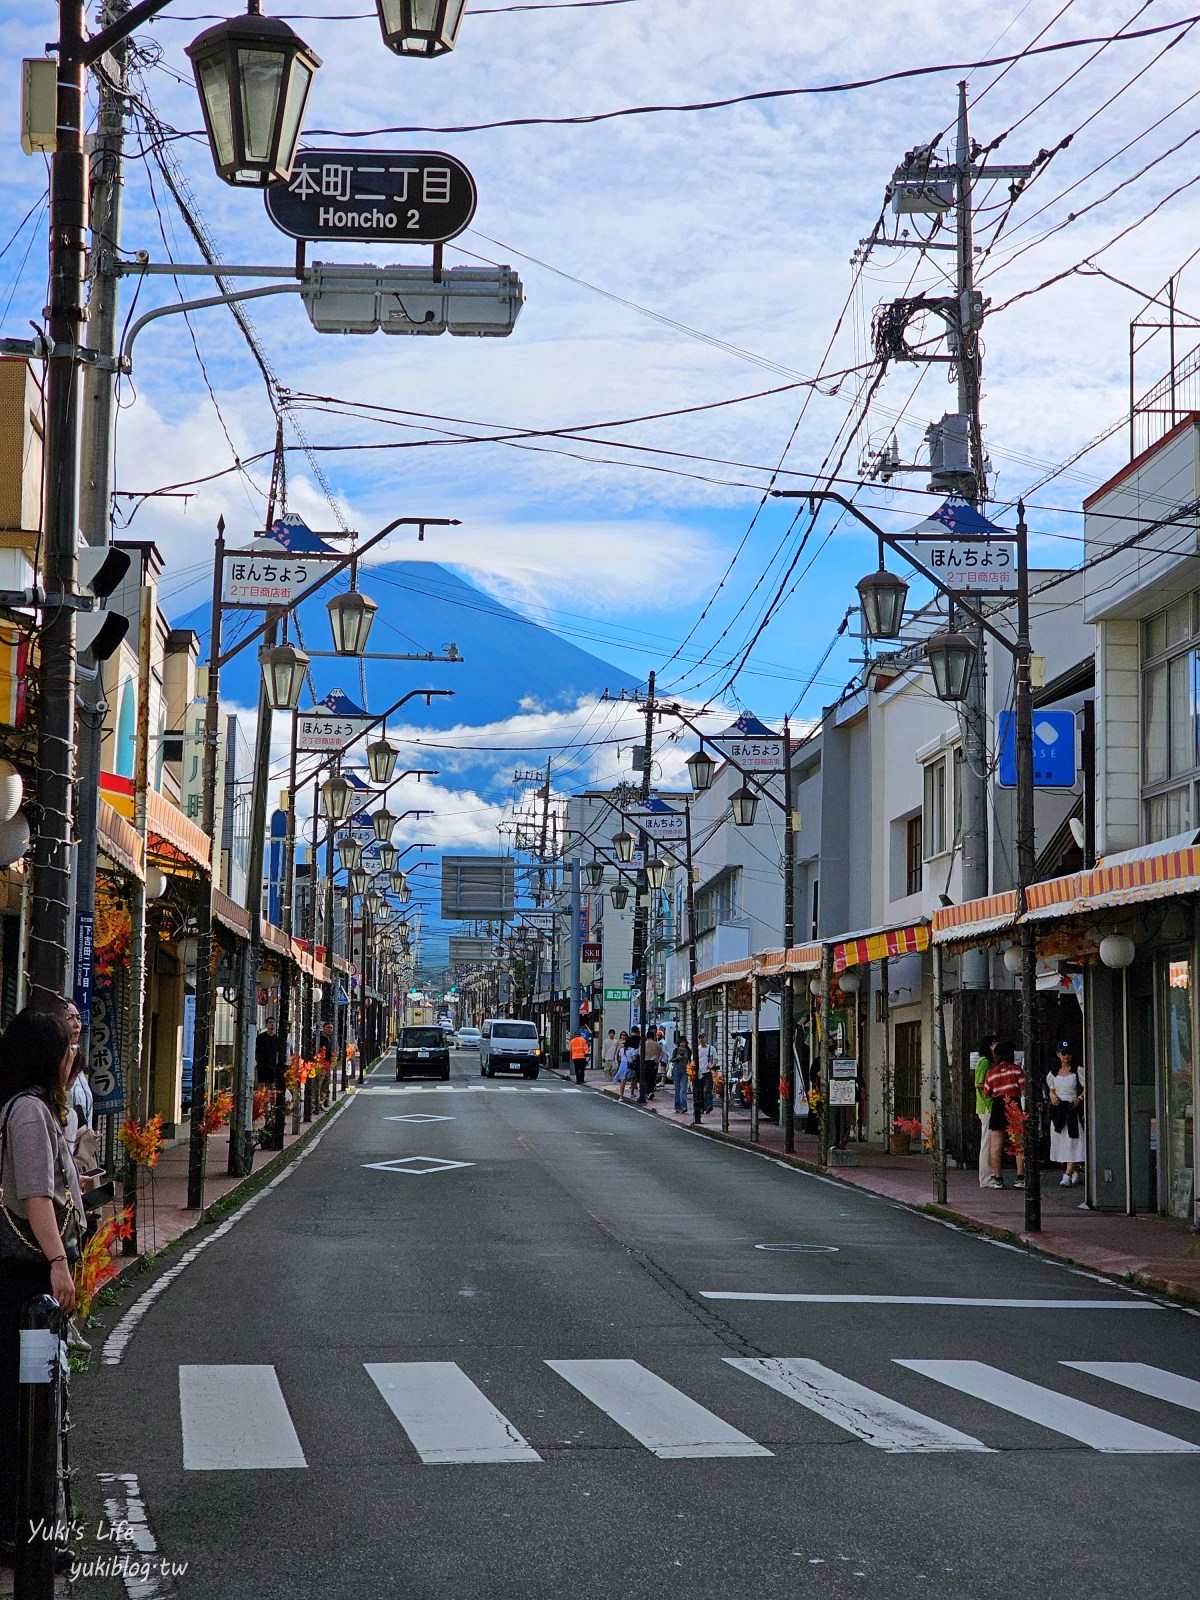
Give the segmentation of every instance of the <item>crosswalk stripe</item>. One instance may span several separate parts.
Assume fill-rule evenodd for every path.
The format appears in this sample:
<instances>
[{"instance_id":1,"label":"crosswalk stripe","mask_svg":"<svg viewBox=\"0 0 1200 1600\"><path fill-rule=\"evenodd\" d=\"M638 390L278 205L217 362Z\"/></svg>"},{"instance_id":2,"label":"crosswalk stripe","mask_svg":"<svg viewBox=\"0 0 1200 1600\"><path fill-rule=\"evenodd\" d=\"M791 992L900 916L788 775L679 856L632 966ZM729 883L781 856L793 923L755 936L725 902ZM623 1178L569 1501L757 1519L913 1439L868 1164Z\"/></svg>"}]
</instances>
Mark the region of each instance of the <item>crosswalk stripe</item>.
<instances>
[{"instance_id":1,"label":"crosswalk stripe","mask_svg":"<svg viewBox=\"0 0 1200 1600\"><path fill-rule=\"evenodd\" d=\"M876 1448L892 1453L962 1451L986 1452L989 1448L974 1438L883 1396L812 1359L794 1358L745 1359L725 1357L726 1364L749 1375Z\"/></svg>"},{"instance_id":2,"label":"crosswalk stripe","mask_svg":"<svg viewBox=\"0 0 1200 1600\"><path fill-rule=\"evenodd\" d=\"M981 1362L970 1360L905 1360L896 1363L920 1374L1105 1453L1193 1453L1200 1450L1198 1446L1065 1395L1060 1394Z\"/></svg>"},{"instance_id":3,"label":"crosswalk stripe","mask_svg":"<svg viewBox=\"0 0 1200 1600\"><path fill-rule=\"evenodd\" d=\"M291 1420L273 1365L180 1365L179 1387L184 1469L193 1471L256 1470L304 1467L308 1464Z\"/></svg>"},{"instance_id":4,"label":"crosswalk stripe","mask_svg":"<svg viewBox=\"0 0 1200 1600\"><path fill-rule=\"evenodd\" d=\"M1200 1413L1200 1382L1148 1364L1139 1362L1112 1362L1064 1361L1062 1365L1103 1379L1138 1393L1167 1402Z\"/></svg>"},{"instance_id":5,"label":"crosswalk stripe","mask_svg":"<svg viewBox=\"0 0 1200 1600\"><path fill-rule=\"evenodd\" d=\"M623 1359L601 1360L551 1360L545 1363L626 1431L661 1459L683 1459L766 1456L773 1454L635 1361Z\"/></svg>"},{"instance_id":6,"label":"crosswalk stripe","mask_svg":"<svg viewBox=\"0 0 1200 1600\"><path fill-rule=\"evenodd\" d=\"M366 1370L425 1464L456 1464L540 1462L541 1457L454 1362L364 1363Z\"/></svg>"}]
</instances>

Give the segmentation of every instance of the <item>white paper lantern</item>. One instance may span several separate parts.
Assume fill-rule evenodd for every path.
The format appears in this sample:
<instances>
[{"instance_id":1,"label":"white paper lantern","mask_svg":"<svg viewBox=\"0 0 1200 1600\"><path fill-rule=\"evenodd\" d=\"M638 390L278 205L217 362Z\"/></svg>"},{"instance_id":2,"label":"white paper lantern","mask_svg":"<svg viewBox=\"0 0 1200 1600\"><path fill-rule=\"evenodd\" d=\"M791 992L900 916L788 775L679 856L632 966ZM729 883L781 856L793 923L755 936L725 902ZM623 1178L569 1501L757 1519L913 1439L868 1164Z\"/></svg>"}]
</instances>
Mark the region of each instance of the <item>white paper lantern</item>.
<instances>
[{"instance_id":1,"label":"white paper lantern","mask_svg":"<svg viewBox=\"0 0 1200 1600\"><path fill-rule=\"evenodd\" d=\"M24 796L23 781L19 772L9 761L0 759L0 824L7 823L14 818L21 805Z\"/></svg>"},{"instance_id":2,"label":"white paper lantern","mask_svg":"<svg viewBox=\"0 0 1200 1600\"><path fill-rule=\"evenodd\" d=\"M1101 941L1099 948L1100 961L1108 968L1119 970L1126 968L1132 964L1136 954L1136 947L1133 940L1124 935L1110 934Z\"/></svg>"},{"instance_id":3,"label":"white paper lantern","mask_svg":"<svg viewBox=\"0 0 1200 1600\"><path fill-rule=\"evenodd\" d=\"M177 939L176 944L176 956L184 968L189 969L196 967L198 959L198 939L193 935L188 935Z\"/></svg>"},{"instance_id":4,"label":"white paper lantern","mask_svg":"<svg viewBox=\"0 0 1200 1600\"><path fill-rule=\"evenodd\" d=\"M166 875L158 868L151 866L146 869L145 887L146 899L158 899L166 892L168 880Z\"/></svg>"},{"instance_id":5,"label":"white paper lantern","mask_svg":"<svg viewBox=\"0 0 1200 1600\"><path fill-rule=\"evenodd\" d=\"M0 824L0 867L6 867L14 864L25 855L30 843L30 830L28 821L23 812L17 811L15 815Z\"/></svg>"},{"instance_id":6,"label":"white paper lantern","mask_svg":"<svg viewBox=\"0 0 1200 1600\"><path fill-rule=\"evenodd\" d=\"M1003 963L1009 974L1018 975L1022 972L1023 956L1021 945L1010 945L1003 952Z\"/></svg>"},{"instance_id":7,"label":"white paper lantern","mask_svg":"<svg viewBox=\"0 0 1200 1600\"><path fill-rule=\"evenodd\" d=\"M843 994L850 996L857 994L861 986L861 973L856 969L849 969L840 975L838 982Z\"/></svg>"}]
</instances>

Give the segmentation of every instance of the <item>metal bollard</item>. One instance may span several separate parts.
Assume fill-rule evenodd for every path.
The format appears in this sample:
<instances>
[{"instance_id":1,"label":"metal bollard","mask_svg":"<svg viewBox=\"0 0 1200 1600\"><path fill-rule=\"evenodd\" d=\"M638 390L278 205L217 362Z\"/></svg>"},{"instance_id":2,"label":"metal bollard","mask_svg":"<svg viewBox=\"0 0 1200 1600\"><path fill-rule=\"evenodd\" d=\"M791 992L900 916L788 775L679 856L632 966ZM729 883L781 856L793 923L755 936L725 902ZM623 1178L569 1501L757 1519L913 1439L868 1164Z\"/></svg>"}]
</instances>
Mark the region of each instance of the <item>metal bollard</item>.
<instances>
[{"instance_id":1,"label":"metal bollard","mask_svg":"<svg viewBox=\"0 0 1200 1600\"><path fill-rule=\"evenodd\" d=\"M59 1461L66 1349L63 1339L64 1320L58 1302L46 1294L31 1299L24 1308L20 1333L18 1443L19 1470L13 1600L53 1600L55 1580L55 1550L65 1537L60 1538Z\"/></svg>"}]
</instances>

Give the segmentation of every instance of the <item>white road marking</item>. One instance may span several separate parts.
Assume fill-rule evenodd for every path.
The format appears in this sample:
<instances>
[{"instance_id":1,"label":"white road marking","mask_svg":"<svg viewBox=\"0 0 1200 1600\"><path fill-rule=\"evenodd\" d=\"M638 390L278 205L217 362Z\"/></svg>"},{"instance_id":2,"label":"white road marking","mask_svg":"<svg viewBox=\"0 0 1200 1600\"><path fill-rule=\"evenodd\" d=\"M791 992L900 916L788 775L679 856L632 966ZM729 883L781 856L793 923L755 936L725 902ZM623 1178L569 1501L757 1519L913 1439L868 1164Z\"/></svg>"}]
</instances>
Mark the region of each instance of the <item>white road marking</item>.
<instances>
[{"instance_id":1,"label":"white road marking","mask_svg":"<svg viewBox=\"0 0 1200 1600\"><path fill-rule=\"evenodd\" d=\"M307 1462L290 1417L274 1367L245 1365L180 1365L179 1386L184 1469L193 1471L256 1470L307 1467Z\"/></svg>"},{"instance_id":2,"label":"white road marking","mask_svg":"<svg viewBox=\"0 0 1200 1600\"><path fill-rule=\"evenodd\" d=\"M539 1462L541 1457L457 1365L451 1362L366 1363L364 1367L425 1464L455 1464Z\"/></svg>"},{"instance_id":3,"label":"white road marking","mask_svg":"<svg viewBox=\"0 0 1200 1600\"><path fill-rule=\"evenodd\" d=\"M382 1120L410 1124L422 1124L446 1122L457 1119L449 1115L439 1115L427 1113L411 1113L413 1114L387 1116Z\"/></svg>"},{"instance_id":4,"label":"white road marking","mask_svg":"<svg viewBox=\"0 0 1200 1600\"><path fill-rule=\"evenodd\" d=\"M1156 1311L1165 1308L1154 1302L1089 1299L1085 1300L953 1297L949 1296L919 1296L852 1294L777 1293L731 1291L701 1291L701 1297L710 1300L789 1304L897 1305L1008 1309Z\"/></svg>"},{"instance_id":5,"label":"white road marking","mask_svg":"<svg viewBox=\"0 0 1200 1600\"><path fill-rule=\"evenodd\" d=\"M416 1155L371 1163L362 1164L364 1170L376 1170L403 1175L418 1176L437 1174L452 1170L473 1167L475 1163Z\"/></svg>"},{"instance_id":6,"label":"white road marking","mask_svg":"<svg viewBox=\"0 0 1200 1600\"><path fill-rule=\"evenodd\" d=\"M72 1581L88 1577L121 1576L129 1600L172 1600L178 1592L172 1578L186 1573L187 1562L172 1562L163 1557L148 1521L138 1475L131 1473L101 1473L98 1478L103 1490L104 1526L112 1539L112 1548L108 1558L77 1557L80 1569Z\"/></svg>"},{"instance_id":7,"label":"white road marking","mask_svg":"<svg viewBox=\"0 0 1200 1600\"><path fill-rule=\"evenodd\" d=\"M1165 1401L1193 1411L1200 1412L1200 1382L1148 1364L1137 1362L1112 1362L1064 1361L1063 1365L1100 1378L1147 1396Z\"/></svg>"},{"instance_id":8,"label":"white road marking","mask_svg":"<svg viewBox=\"0 0 1200 1600\"><path fill-rule=\"evenodd\" d=\"M987 1452L988 1447L979 1440L898 1403L813 1360L796 1358L742 1359L726 1357L727 1364L746 1373L874 1447L892 1453L962 1451Z\"/></svg>"},{"instance_id":9,"label":"white road marking","mask_svg":"<svg viewBox=\"0 0 1200 1600\"><path fill-rule=\"evenodd\" d=\"M931 1360L915 1359L896 1363L945 1385L1105 1453L1198 1453L1200 1447L1065 1395L1060 1394L981 1362L970 1360Z\"/></svg>"},{"instance_id":10,"label":"white road marking","mask_svg":"<svg viewBox=\"0 0 1200 1600\"><path fill-rule=\"evenodd\" d=\"M545 1363L660 1459L681 1459L768 1456L773 1454L634 1360L594 1360L551 1360Z\"/></svg>"},{"instance_id":11,"label":"white road marking","mask_svg":"<svg viewBox=\"0 0 1200 1600\"><path fill-rule=\"evenodd\" d=\"M157 1299L200 1253L226 1234L277 1187L289 1178L318 1146L332 1126L351 1104L355 1095L373 1091L351 1090L340 1106L330 1115L316 1134L309 1139L298 1155L280 1170L263 1188L252 1195L232 1214L188 1249L177 1262L154 1281L117 1322L102 1347L101 1363L110 1365L119 1364L138 1325Z\"/></svg>"}]
</instances>

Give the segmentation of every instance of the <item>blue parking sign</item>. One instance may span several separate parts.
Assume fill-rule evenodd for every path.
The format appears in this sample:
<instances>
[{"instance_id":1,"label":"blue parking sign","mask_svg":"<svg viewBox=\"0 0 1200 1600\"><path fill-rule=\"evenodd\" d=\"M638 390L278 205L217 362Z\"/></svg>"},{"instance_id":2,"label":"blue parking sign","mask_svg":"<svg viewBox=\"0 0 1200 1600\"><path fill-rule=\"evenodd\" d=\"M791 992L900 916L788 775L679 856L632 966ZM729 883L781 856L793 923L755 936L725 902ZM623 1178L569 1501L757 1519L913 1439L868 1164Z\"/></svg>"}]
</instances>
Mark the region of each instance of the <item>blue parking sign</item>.
<instances>
[{"instance_id":1,"label":"blue parking sign","mask_svg":"<svg viewBox=\"0 0 1200 1600\"><path fill-rule=\"evenodd\" d=\"M1033 721L1033 763L1035 788L1071 789L1077 780L1076 749L1076 712L1059 711L1035 711ZM1016 769L1015 714L1012 710L999 713L999 762L998 781L1001 787L1016 788Z\"/></svg>"}]
</instances>

